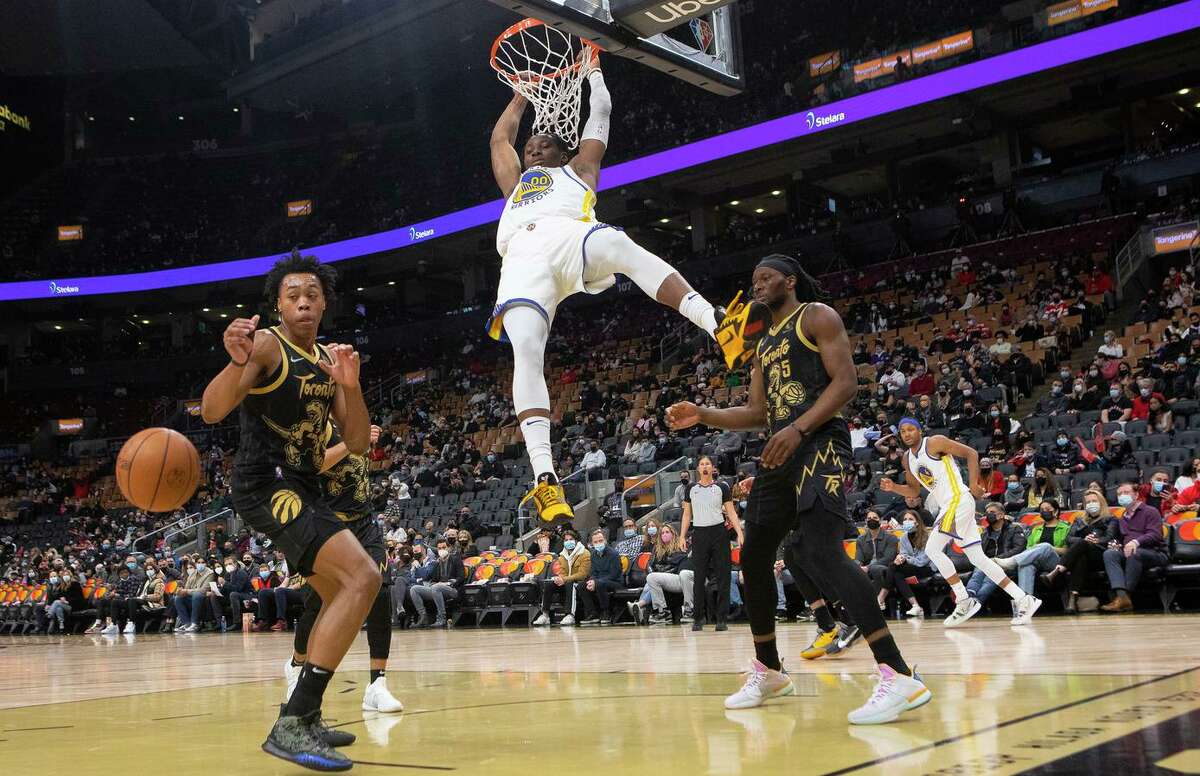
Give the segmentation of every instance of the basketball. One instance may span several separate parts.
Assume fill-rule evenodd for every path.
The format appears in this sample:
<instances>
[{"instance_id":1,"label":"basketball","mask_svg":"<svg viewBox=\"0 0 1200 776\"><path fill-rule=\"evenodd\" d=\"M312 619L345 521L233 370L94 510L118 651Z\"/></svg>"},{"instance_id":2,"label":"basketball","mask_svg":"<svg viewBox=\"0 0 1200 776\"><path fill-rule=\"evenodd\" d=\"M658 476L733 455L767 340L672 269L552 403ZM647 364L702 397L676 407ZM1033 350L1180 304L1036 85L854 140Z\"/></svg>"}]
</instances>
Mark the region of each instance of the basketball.
<instances>
[{"instance_id":1,"label":"basketball","mask_svg":"<svg viewBox=\"0 0 1200 776\"><path fill-rule=\"evenodd\" d=\"M201 472L199 456L191 441L177 431L160 427L143 430L132 436L123 446L116 460L116 478L119 489L128 501L138 508L150 512L168 512L179 508L193 495L199 482Z\"/></svg>"}]
</instances>

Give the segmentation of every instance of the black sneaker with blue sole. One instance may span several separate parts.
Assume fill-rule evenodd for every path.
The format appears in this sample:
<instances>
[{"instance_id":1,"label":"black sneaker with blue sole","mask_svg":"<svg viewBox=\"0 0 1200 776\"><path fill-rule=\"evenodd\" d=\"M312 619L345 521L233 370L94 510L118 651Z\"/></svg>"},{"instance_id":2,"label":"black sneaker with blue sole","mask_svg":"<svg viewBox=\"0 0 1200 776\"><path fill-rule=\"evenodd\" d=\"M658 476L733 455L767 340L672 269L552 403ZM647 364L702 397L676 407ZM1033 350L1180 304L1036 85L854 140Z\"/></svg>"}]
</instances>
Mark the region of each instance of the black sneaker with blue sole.
<instances>
[{"instance_id":1,"label":"black sneaker with blue sole","mask_svg":"<svg viewBox=\"0 0 1200 776\"><path fill-rule=\"evenodd\" d=\"M263 751L274 756L311 770L327 772L344 771L351 769L354 764L351 760L338 752L319 738L314 724L319 722L320 716L319 709L303 717L293 716L282 716L275 723L270 734L262 746Z\"/></svg>"}]
</instances>

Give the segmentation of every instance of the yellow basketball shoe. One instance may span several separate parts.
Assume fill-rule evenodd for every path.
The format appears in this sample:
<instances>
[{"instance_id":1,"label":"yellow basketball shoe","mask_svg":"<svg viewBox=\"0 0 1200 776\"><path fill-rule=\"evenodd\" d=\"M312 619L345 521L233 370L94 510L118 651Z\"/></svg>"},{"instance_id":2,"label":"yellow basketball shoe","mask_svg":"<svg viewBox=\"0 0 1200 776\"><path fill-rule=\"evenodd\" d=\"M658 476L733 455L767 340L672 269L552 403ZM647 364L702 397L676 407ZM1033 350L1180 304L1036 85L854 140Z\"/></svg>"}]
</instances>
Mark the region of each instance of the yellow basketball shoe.
<instances>
[{"instance_id":1,"label":"yellow basketball shoe","mask_svg":"<svg viewBox=\"0 0 1200 776\"><path fill-rule=\"evenodd\" d=\"M716 308L718 323L715 333L715 338L722 351L728 368L732 370L743 366L753 356L755 344L768 331L770 320L770 309L765 305L757 301L741 302L742 292L739 292L726 308Z\"/></svg>"},{"instance_id":2,"label":"yellow basketball shoe","mask_svg":"<svg viewBox=\"0 0 1200 776\"><path fill-rule=\"evenodd\" d=\"M556 481L552 483L549 476L543 475L536 484L522 499L519 506L524 506L528 501L532 500L541 520L548 523L558 520L571 520L573 516L573 511L570 505L566 502L563 487Z\"/></svg>"},{"instance_id":3,"label":"yellow basketball shoe","mask_svg":"<svg viewBox=\"0 0 1200 776\"><path fill-rule=\"evenodd\" d=\"M826 632L819 632L813 642L806 649L801 652L801 657L806 660L814 660L826 655L833 646L836 652L836 645L839 633L839 629L836 627Z\"/></svg>"}]
</instances>

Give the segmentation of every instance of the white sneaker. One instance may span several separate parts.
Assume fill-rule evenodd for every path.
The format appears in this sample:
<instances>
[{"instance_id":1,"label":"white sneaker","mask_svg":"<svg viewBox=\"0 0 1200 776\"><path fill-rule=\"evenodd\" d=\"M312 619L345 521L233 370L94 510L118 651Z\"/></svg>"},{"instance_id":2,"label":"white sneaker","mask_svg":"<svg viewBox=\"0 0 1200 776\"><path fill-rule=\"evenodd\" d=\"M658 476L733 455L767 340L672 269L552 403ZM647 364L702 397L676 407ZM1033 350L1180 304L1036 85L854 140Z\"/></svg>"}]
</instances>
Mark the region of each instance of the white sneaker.
<instances>
[{"instance_id":1,"label":"white sneaker","mask_svg":"<svg viewBox=\"0 0 1200 776\"><path fill-rule=\"evenodd\" d=\"M284 669L284 675L286 683L284 702L286 704L290 699L298 683L302 667L292 665L292 656L285 658Z\"/></svg>"},{"instance_id":2,"label":"white sneaker","mask_svg":"<svg viewBox=\"0 0 1200 776\"><path fill-rule=\"evenodd\" d=\"M118 635L119 633L119 629L115 623L111 623L100 631L101 635L109 636Z\"/></svg>"},{"instance_id":3,"label":"white sneaker","mask_svg":"<svg viewBox=\"0 0 1200 776\"><path fill-rule=\"evenodd\" d=\"M123 631L124 634L131 635L136 635L136 624L131 620L126 622L127 623Z\"/></svg>"},{"instance_id":4,"label":"white sneaker","mask_svg":"<svg viewBox=\"0 0 1200 776\"><path fill-rule=\"evenodd\" d=\"M979 601L971 596L969 596L957 604L955 610L943 621L945 626L949 628L960 626L980 611L982 607Z\"/></svg>"},{"instance_id":5,"label":"white sneaker","mask_svg":"<svg viewBox=\"0 0 1200 776\"><path fill-rule=\"evenodd\" d=\"M725 709L745 709L760 706L768 699L795 694L795 689L791 679L785 671L777 671L770 669L756 659L751 662L751 671L747 674L745 683L741 689L724 700Z\"/></svg>"},{"instance_id":6,"label":"white sneaker","mask_svg":"<svg viewBox=\"0 0 1200 776\"><path fill-rule=\"evenodd\" d=\"M403 704L392 695L387 687L386 678L381 676L372 682L367 688L363 698L362 707L363 711L371 711L383 713L394 713L403 711Z\"/></svg>"},{"instance_id":7,"label":"white sneaker","mask_svg":"<svg viewBox=\"0 0 1200 776\"><path fill-rule=\"evenodd\" d=\"M93 634L98 633L102 630L103 626L100 620L96 619L84 632L86 634Z\"/></svg>"},{"instance_id":8,"label":"white sneaker","mask_svg":"<svg viewBox=\"0 0 1200 776\"><path fill-rule=\"evenodd\" d=\"M199 632L200 627L198 623L193 623L185 628L185 633L195 634L195 633Z\"/></svg>"},{"instance_id":9,"label":"white sneaker","mask_svg":"<svg viewBox=\"0 0 1200 776\"><path fill-rule=\"evenodd\" d=\"M1014 601L1014 615L1009 624L1020 626L1028 624L1042 604L1042 600L1030 594L1026 594L1023 598L1018 601Z\"/></svg>"},{"instance_id":10,"label":"white sneaker","mask_svg":"<svg viewBox=\"0 0 1200 776\"><path fill-rule=\"evenodd\" d=\"M847 717L849 723L860 725L882 724L896 720L903 712L915 709L929 702L933 696L914 668L912 677L904 676L885 664L879 665L880 677L872 695L864 705L849 713Z\"/></svg>"},{"instance_id":11,"label":"white sneaker","mask_svg":"<svg viewBox=\"0 0 1200 776\"><path fill-rule=\"evenodd\" d=\"M548 616L546 613L542 613L533 621L532 625L540 627L549 625L550 621Z\"/></svg>"},{"instance_id":12,"label":"white sneaker","mask_svg":"<svg viewBox=\"0 0 1200 776\"><path fill-rule=\"evenodd\" d=\"M572 626L576 623L575 619L572 614L568 614L558 623L562 626Z\"/></svg>"},{"instance_id":13,"label":"white sneaker","mask_svg":"<svg viewBox=\"0 0 1200 776\"><path fill-rule=\"evenodd\" d=\"M910 617L922 618L926 615L919 603L915 603L905 614Z\"/></svg>"}]
</instances>

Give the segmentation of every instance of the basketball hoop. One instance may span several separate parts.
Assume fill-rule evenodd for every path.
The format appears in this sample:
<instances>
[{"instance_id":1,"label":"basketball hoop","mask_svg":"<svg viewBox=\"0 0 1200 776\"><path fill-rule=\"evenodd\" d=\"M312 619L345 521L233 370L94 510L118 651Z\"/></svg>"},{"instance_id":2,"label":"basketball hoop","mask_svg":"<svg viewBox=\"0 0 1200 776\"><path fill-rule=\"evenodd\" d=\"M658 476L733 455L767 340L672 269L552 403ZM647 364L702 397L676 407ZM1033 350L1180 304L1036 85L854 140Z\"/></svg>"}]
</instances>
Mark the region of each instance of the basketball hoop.
<instances>
[{"instance_id":1,"label":"basketball hoop","mask_svg":"<svg viewBox=\"0 0 1200 776\"><path fill-rule=\"evenodd\" d=\"M527 99L535 108L533 131L537 134L551 134L559 136L572 148L578 145L583 82L598 60L599 48L590 41L549 26L538 20L527 18L506 29L494 42L491 51L490 62L500 81Z\"/></svg>"}]
</instances>

